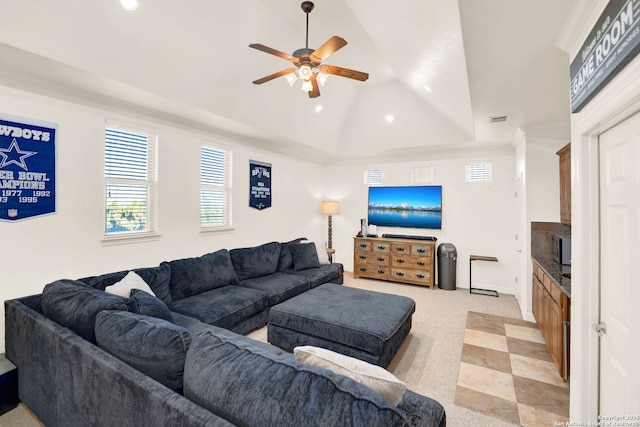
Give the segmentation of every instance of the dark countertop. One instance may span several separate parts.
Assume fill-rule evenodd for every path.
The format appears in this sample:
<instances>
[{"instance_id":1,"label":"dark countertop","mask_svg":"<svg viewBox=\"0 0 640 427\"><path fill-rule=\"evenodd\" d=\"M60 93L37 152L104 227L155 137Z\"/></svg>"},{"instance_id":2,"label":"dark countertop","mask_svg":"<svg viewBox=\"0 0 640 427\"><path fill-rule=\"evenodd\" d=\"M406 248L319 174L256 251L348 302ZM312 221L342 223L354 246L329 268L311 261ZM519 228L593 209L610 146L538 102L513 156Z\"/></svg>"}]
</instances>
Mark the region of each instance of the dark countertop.
<instances>
[{"instance_id":1,"label":"dark countertop","mask_svg":"<svg viewBox=\"0 0 640 427\"><path fill-rule=\"evenodd\" d=\"M531 257L536 261L549 277L551 277L559 286L562 291L571 299L571 280L570 276L571 270L571 266L559 266L558 262L554 259L550 258L536 257ZM569 277L562 276L569 273Z\"/></svg>"}]
</instances>

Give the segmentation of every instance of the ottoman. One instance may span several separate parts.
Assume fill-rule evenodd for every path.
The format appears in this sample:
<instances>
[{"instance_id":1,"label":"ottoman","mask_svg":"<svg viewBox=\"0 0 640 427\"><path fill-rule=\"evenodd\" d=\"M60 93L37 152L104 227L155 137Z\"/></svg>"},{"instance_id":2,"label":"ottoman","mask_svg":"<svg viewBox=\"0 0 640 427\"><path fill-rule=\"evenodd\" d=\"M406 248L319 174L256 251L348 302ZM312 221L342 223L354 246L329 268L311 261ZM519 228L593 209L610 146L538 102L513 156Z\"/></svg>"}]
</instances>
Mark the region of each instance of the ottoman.
<instances>
[{"instance_id":1,"label":"ottoman","mask_svg":"<svg viewBox=\"0 0 640 427\"><path fill-rule=\"evenodd\" d=\"M296 296L271 308L268 323L268 342L291 352L295 346L310 345L324 348L387 368L411 328L411 319L415 309L415 302L410 298L327 283Z\"/></svg>"}]
</instances>

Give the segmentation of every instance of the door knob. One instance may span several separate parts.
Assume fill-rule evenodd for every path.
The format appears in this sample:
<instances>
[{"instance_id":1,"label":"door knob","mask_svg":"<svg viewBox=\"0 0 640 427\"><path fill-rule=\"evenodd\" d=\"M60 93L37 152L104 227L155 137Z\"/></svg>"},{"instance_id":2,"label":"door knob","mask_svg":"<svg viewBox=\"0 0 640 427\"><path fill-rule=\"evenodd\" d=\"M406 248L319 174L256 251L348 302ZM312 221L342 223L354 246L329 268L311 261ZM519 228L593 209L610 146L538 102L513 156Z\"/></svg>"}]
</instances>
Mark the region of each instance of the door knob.
<instances>
[{"instance_id":1,"label":"door knob","mask_svg":"<svg viewBox=\"0 0 640 427\"><path fill-rule=\"evenodd\" d=\"M599 338L602 338L606 333L606 324L605 322L601 322L599 323L595 323L592 325L593 329L598 335Z\"/></svg>"}]
</instances>

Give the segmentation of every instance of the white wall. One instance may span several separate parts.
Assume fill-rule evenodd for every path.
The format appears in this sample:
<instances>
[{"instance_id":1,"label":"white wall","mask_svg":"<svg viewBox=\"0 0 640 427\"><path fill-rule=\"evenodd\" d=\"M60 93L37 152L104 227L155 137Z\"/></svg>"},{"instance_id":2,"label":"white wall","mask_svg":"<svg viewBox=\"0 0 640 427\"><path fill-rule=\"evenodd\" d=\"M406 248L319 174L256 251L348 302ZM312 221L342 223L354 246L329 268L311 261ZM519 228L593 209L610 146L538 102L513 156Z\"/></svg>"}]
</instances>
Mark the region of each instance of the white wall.
<instances>
[{"instance_id":1,"label":"white wall","mask_svg":"<svg viewBox=\"0 0 640 427\"><path fill-rule=\"evenodd\" d=\"M353 271L353 239L360 227L360 218L367 218L367 187L364 183L363 170L372 168L383 169L384 185L411 185L410 169L413 164L433 164L434 184L443 186L443 230L434 230L402 228L378 228L378 235L385 233L429 235L437 237L436 245L449 242L456 246L458 256L457 265L457 287L469 288L469 258L471 254L498 257L499 263L475 262L473 266L473 287L485 287L496 289L501 293L514 294L517 265L515 238L514 191L515 157L513 153L492 153L482 157L435 159L422 158L410 163L384 163L365 165L331 167L326 174L332 185L327 194L341 203L341 213L333 218L333 239L337 262L343 263L346 271ZM491 160L493 179L490 184L470 184L465 182L465 163L472 160Z\"/></svg>"},{"instance_id":2,"label":"white wall","mask_svg":"<svg viewBox=\"0 0 640 427\"><path fill-rule=\"evenodd\" d=\"M91 108L0 86L0 113L52 122L58 124L57 147L57 210L55 214L14 222L0 222L0 258L2 262L0 301L41 292L45 284L60 278L74 278L138 267L153 266L165 260L199 255L219 249L254 245L274 240L283 241L303 235L315 240L322 239L326 224L319 212L320 199L324 199L321 167L315 164L245 148L230 141L224 141L234 149L233 210L235 231L222 234L200 235L199 228L199 151L202 141L216 141L215 136L170 126L145 118ZM159 240L141 243L103 246L103 162L104 130L106 118L157 129L159 136ZM260 211L248 207L249 177L249 159L272 163L273 207ZM4 306L0 310L0 352L4 351Z\"/></svg>"},{"instance_id":3,"label":"white wall","mask_svg":"<svg viewBox=\"0 0 640 427\"><path fill-rule=\"evenodd\" d=\"M559 183L559 158L556 153L561 148L569 141L546 140L528 137L522 131L516 143L516 176L522 175L523 184L521 189L522 197L518 200L519 206L524 212L523 224L519 224L519 235L523 236L524 241L520 247L523 255L520 261L520 278L518 287L519 299L522 315L525 320L534 321L532 310L532 290L531 281L532 273L531 250L531 222L560 222Z\"/></svg>"}]
</instances>

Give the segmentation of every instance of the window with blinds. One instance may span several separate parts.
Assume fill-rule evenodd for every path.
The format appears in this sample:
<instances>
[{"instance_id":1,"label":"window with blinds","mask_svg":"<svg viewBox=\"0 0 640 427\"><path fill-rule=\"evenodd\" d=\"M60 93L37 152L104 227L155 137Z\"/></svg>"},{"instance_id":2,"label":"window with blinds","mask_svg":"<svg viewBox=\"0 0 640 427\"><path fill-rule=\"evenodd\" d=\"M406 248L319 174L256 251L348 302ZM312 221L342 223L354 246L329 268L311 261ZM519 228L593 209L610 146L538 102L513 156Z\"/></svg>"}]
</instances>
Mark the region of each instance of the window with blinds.
<instances>
[{"instance_id":1,"label":"window with blinds","mask_svg":"<svg viewBox=\"0 0 640 427\"><path fill-rule=\"evenodd\" d=\"M364 171L364 185L381 185L383 182L383 171L380 169L368 169Z\"/></svg>"},{"instance_id":2,"label":"window with blinds","mask_svg":"<svg viewBox=\"0 0 640 427\"><path fill-rule=\"evenodd\" d=\"M416 185L425 184L433 184L433 165L429 165L411 166L411 180L412 184Z\"/></svg>"},{"instance_id":3,"label":"window with blinds","mask_svg":"<svg viewBox=\"0 0 640 427\"><path fill-rule=\"evenodd\" d=\"M466 165L466 170L465 174L466 176L466 182L472 183L491 182L492 178L492 173L491 162L487 161L481 161L479 162L468 162Z\"/></svg>"},{"instance_id":4,"label":"window with blinds","mask_svg":"<svg viewBox=\"0 0 640 427\"><path fill-rule=\"evenodd\" d=\"M212 230L232 227L232 154L230 150L216 148L209 146L201 146L201 171L200 222L202 230Z\"/></svg>"},{"instance_id":5,"label":"window with blinds","mask_svg":"<svg viewBox=\"0 0 640 427\"><path fill-rule=\"evenodd\" d=\"M104 166L105 180L105 236L120 236L146 234L155 232L155 219L156 211L155 200L157 177L156 151L157 147L157 136L146 131L129 129L113 125L107 125L105 132L105 162Z\"/></svg>"}]
</instances>

